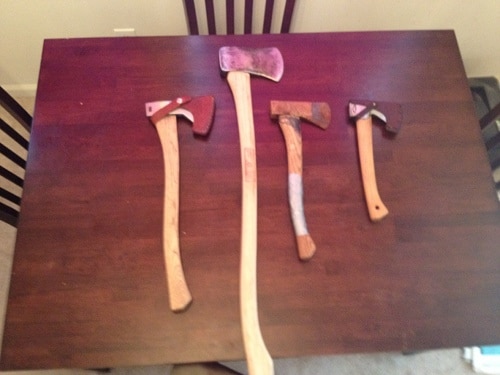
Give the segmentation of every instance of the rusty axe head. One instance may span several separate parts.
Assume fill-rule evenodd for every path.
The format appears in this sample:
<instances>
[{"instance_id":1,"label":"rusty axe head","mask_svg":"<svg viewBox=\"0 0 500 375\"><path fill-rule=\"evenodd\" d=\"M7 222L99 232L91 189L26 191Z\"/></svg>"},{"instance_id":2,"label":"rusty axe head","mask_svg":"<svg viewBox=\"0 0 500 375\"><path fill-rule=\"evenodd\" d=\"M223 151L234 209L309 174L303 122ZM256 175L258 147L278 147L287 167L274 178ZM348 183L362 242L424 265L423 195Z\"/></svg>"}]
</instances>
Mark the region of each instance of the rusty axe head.
<instances>
[{"instance_id":1,"label":"rusty axe head","mask_svg":"<svg viewBox=\"0 0 500 375\"><path fill-rule=\"evenodd\" d=\"M382 120L385 124L385 129L393 133L397 133L400 129L402 122L402 112L401 107L398 103L384 102L379 102L363 100L351 100L349 103L349 116L356 120L370 116L375 116Z\"/></svg>"},{"instance_id":2,"label":"rusty axe head","mask_svg":"<svg viewBox=\"0 0 500 375\"><path fill-rule=\"evenodd\" d=\"M289 116L303 119L325 130L329 126L331 118L331 113L329 105L323 102L308 102L286 101L271 101L270 106L270 110L271 118L276 118L282 116Z\"/></svg>"},{"instance_id":3,"label":"rusty axe head","mask_svg":"<svg viewBox=\"0 0 500 375\"><path fill-rule=\"evenodd\" d=\"M156 125L157 122L163 118L170 115L181 115L188 119L193 125L192 129L194 134L205 135L209 133L213 121L215 109L215 99L211 96L191 97L180 97L171 101L159 101L146 103L146 114L150 119L152 123Z\"/></svg>"},{"instance_id":4,"label":"rusty axe head","mask_svg":"<svg viewBox=\"0 0 500 375\"><path fill-rule=\"evenodd\" d=\"M281 79L284 69L284 65L282 56L279 50L273 47L267 48L261 48L257 49L228 46L219 49L219 59L221 70L224 72L239 71L261 76L277 82Z\"/></svg>"}]
</instances>

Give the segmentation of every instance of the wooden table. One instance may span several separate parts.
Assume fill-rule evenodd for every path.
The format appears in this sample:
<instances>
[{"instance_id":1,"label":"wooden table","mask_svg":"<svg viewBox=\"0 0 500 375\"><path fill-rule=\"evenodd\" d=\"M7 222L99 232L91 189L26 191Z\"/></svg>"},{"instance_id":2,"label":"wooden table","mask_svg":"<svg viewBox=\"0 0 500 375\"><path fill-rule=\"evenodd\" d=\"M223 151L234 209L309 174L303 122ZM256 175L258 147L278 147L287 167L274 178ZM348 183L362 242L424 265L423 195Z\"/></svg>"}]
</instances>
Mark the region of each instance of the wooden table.
<instances>
[{"instance_id":1,"label":"wooden table","mask_svg":"<svg viewBox=\"0 0 500 375\"><path fill-rule=\"evenodd\" d=\"M252 79L259 185L258 290L259 315L264 339L273 357L395 350L402 351L500 342L500 211L454 32L450 31L335 33L281 35L118 38L46 40L43 51L26 180L13 267L0 369L79 367L83 368L244 359L238 303L241 178L238 136L233 99L226 80L219 74L218 50L222 46L279 47L285 60L285 72L280 84L260 78ZM210 94L216 97L215 124L208 139L194 138L187 122L179 123L181 174L180 242L186 276L195 301L185 313L175 314L169 310L162 250L163 164L159 138L144 113L144 102ZM328 102L333 112L332 124L326 131L303 124L305 205L308 227L319 249L311 262L299 262L287 202L287 174L285 146L281 131L268 115L270 99ZM377 225L369 221L362 192L354 125L348 120L347 103L352 97L397 102L403 106L403 127L397 137L388 137L380 124L374 128L375 160L380 193L391 214Z\"/></svg>"}]
</instances>

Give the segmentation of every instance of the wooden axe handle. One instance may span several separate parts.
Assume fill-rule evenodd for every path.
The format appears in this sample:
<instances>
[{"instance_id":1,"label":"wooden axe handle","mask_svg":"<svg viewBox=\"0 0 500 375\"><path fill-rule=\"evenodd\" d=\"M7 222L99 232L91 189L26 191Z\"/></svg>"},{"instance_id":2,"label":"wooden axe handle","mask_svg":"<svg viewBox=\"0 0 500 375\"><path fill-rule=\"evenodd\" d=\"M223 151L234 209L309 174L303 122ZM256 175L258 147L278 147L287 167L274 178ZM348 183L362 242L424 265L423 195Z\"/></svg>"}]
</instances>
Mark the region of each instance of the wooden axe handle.
<instances>
[{"instance_id":1,"label":"wooden axe handle","mask_svg":"<svg viewBox=\"0 0 500 375\"><path fill-rule=\"evenodd\" d=\"M184 274L181 261L179 243L178 221L179 213L179 157L177 127L176 115L169 115L156 122L156 127L160 140L163 154L165 174L164 175L164 197L163 220L163 246L167 280L167 284L171 309L175 312L180 312L187 308L192 301L192 297L187 285Z\"/></svg>"},{"instance_id":2,"label":"wooden axe handle","mask_svg":"<svg viewBox=\"0 0 500 375\"><path fill-rule=\"evenodd\" d=\"M293 116L283 115L279 117L279 124L284 137L287 151L288 167L288 193L289 203L298 249L299 258L302 260L309 260L314 254L316 250L316 246L308 232L304 213L303 196L303 184L302 171L303 167L302 154L302 143L300 119Z\"/></svg>"},{"instance_id":3,"label":"wooden axe handle","mask_svg":"<svg viewBox=\"0 0 500 375\"><path fill-rule=\"evenodd\" d=\"M373 221L378 221L383 219L389 212L379 196L376 179L374 162L372 132L372 120L370 115L364 118L359 118L356 122L356 127L358 148L365 198L370 218Z\"/></svg>"},{"instance_id":4,"label":"wooden axe handle","mask_svg":"<svg viewBox=\"0 0 500 375\"><path fill-rule=\"evenodd\" d=\"M255 139L252 106L250 79L249 73L241 72L228 72L227 79L234 98L238 123L242 169L242 212L240 276L240 311L244 346L250 375L270 375L274 373L272 358L267 350L261 334L258 317L257 296L257 191L257 172Z\"/></svg>"}]
</instances>

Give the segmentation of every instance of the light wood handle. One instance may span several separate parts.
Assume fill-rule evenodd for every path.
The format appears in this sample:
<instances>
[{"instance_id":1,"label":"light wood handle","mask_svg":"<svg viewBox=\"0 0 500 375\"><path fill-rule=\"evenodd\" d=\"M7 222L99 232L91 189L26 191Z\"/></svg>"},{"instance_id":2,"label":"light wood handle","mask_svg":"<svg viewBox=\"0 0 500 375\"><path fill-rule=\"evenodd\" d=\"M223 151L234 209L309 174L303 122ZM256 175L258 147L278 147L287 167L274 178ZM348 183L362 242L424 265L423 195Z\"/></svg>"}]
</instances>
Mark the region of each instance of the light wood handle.
<instances>
[{"instance_id":1,"label":"light wood handle","mask_svg":"<svg viewBox=\"0 0 500 375\"><path fill-rule=\"evenodd\" d=\"M242 72L229 72L227 78L230 87L234 98L237 116L239 133L242 169L242 212L240 278L240 309L243 339L248 368L250 375L270 375L274 374L273 362L263 340L259 325L257 301L257 173L255 140L250 81L250 74Z\"/></svg>"},{"instance_id":2,"label":"light wood handle","mask_svg":"<svg viewBox=\"0 0 500 375\"><path fill-rule=\"evenodd\" d=\"M380 198L377 186L375 171L373 150L372 129L372 123L371 116L370 116L356 120L356 127L358 148L365 198L370 218L373 221L377 221L381 220L388 215L389 211L388 210Z\"/></svg>"},{"instance_id":3,"label":"light wood handle","mask_svg":"<svg viewBox=\"0 0 500 375\"><path fill-rule=\"evenodd\" d=\"M298 250L298 255L301 260L309 260L314 254L316 250L316 246L308 232L304 213L302 169L303 169L302 152L302 143L300 119L292 116L279 116L279 124L284 137L287 151L288 167L288 194L290 210L295 233Z\"/></svg>"},{"instance_id":4,"label":"light wood handle","mask_svg":"<svg viewBox=\"0 0 500 375\"><path fill-rule=\"evenodd\" d=\"M156 123L156 127L160 140L162 148L164 163L164 197L163 220L163 244L164 256L170 305L171 309L175 312L180 312L187 308L192 301L192 297L186 282L181 261L179 242L179 230L178 226L179 210L179 157L177 127L176 117L173 114L160 120Z\"/></svg>"}]
</instances>

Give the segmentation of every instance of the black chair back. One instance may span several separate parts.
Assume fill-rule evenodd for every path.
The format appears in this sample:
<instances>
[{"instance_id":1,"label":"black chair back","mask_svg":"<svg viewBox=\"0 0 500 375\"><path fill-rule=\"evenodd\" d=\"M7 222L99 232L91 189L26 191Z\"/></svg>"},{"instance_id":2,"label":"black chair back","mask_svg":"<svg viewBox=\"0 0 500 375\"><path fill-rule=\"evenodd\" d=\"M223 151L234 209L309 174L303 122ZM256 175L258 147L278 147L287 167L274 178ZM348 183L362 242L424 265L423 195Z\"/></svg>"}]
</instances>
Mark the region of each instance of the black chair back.
<instances>
[{"instance_id":1,"label":"black chair back","mask_svg":"<svg viewBox=\"0 0 500 375\"><path fill-rule=\"evenodd\" d=\"M0 87L0 106L7 115L5 118L0 118L1 141L0 146L0 220L16 227L20 209L22 191L24 180L24 172L26 165L26 158L29 142L25 135L24 136L20 133L30 134L32 117L10 94Z\"/></svg>"},{"instance_id":2,"label":"black chair back","mask_svg":"<svg viewBox=\"0 0 500 375\"><path fill-rule=\"evenodd\" d=\"M190 35L200 35L199 28L194 0L184 0L185 9ZM215 10L214 5L214 0L205 0L205 11L208 29L208 34L212 35L217 34ZM295 0L286 0L284 8L280 31L282 33L288 33L290 29L291 21L295 5ZM235 34L235 0L225 0L226 14L226 34ZM253 0L244 0L244 34L251 34L254 17L254 4ZM274 0L266 0L265 5L263 28L262 33L270 33L272 21L276 17L277 13L274 8Z\"/></svg>"}]
</instances>

